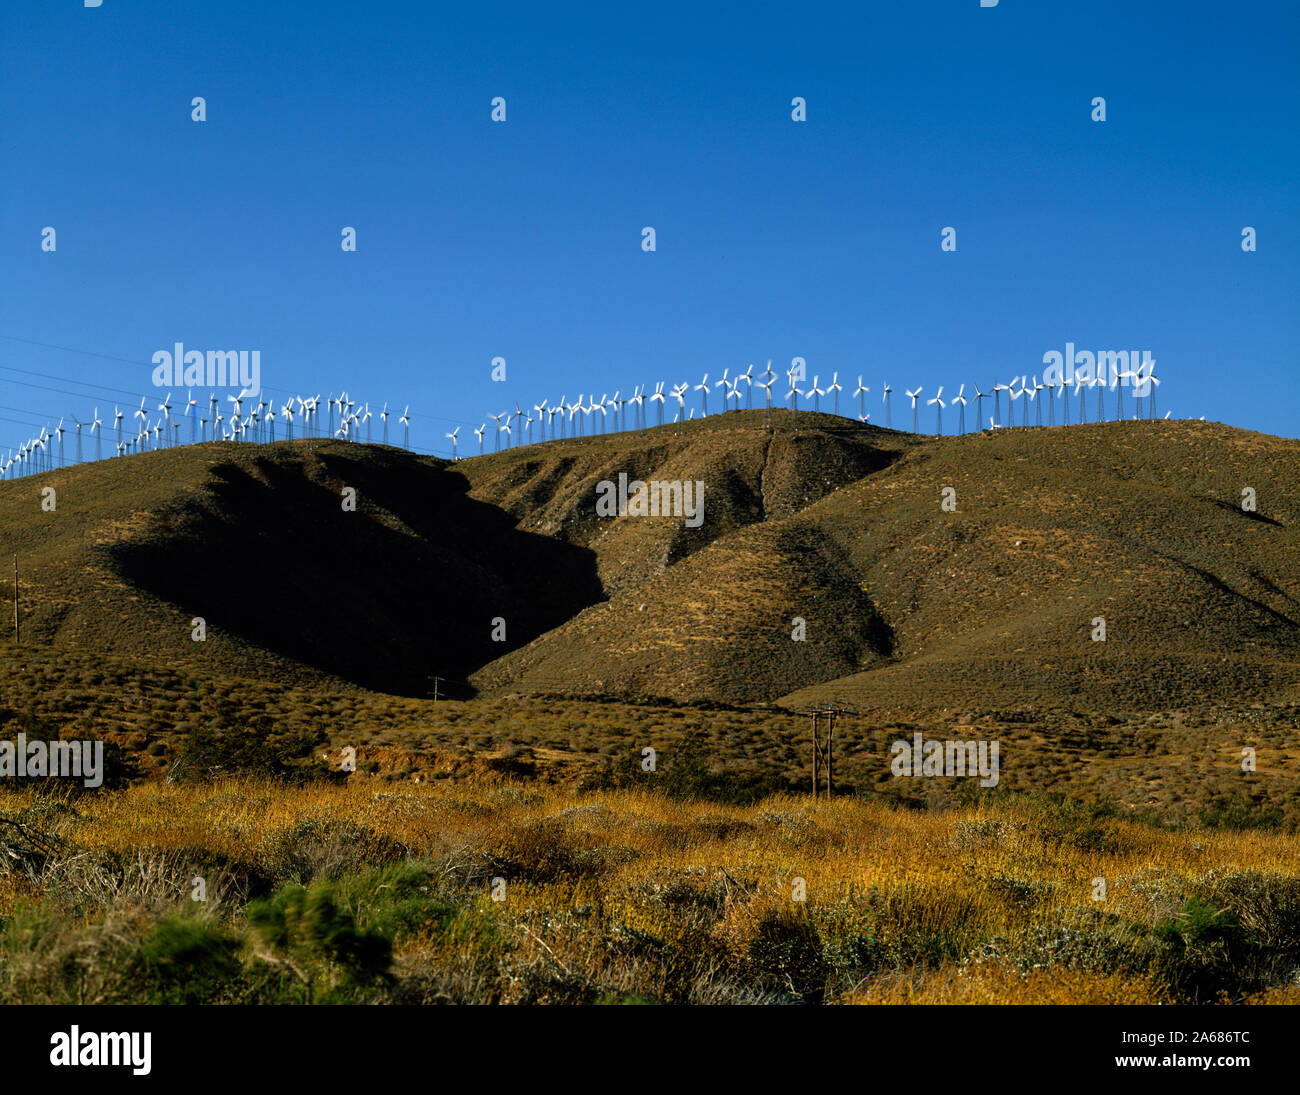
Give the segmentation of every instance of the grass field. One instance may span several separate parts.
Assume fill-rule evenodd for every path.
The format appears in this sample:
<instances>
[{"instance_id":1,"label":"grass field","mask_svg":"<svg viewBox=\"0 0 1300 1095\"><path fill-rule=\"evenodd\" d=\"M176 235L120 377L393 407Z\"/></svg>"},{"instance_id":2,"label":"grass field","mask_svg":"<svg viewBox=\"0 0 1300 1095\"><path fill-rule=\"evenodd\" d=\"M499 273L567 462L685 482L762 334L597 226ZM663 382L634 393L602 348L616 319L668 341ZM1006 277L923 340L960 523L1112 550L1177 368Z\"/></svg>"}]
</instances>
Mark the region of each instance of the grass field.
<instances>
[{"instance_id":1,"label":"grass field","mask_svg":"<svg viewBox=\"0 0 1300 1095\"><path fill-rule=\"evenodd\" d=\"M847 797L828 802L779 795L743 808L632 791L582 793L507 783L489 787L447 782L382 786L354 779L345 784L244 780L201 785L146 784L58 801L25 789L0 789L0 849L9 868L0 876L0 1001L104 1003L121 1001L258 1002L812 1002L1119 1003L1195 1001L1300 1002L1300 849L1293 837L1272 832L1166 831L1071 804L1018 796L994 805L923 814Z\"/></svg>"}]
</instances>

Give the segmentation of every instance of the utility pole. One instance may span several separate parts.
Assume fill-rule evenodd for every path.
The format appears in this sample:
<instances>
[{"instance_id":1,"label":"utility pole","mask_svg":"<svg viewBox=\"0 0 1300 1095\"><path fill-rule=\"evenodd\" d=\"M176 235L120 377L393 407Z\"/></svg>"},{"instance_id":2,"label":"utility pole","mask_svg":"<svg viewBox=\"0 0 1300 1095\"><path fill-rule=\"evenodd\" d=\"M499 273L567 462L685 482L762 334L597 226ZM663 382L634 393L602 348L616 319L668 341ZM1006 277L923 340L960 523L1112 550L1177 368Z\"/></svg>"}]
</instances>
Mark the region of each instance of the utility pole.
<instances>
[{"instance_id":1,"label":"utility pole","mask_svg":"<svg viewBox=\"0 0 1300 1095\"><path fill-rule=\"evenodd\" d=\"M435 703L440 698L439 693L439 687L440 677L436 676L431 676L426 678L433 683L433 688L431 693L429 694Z\"/></svg>"},{"instance_id":2,"label":"utility pole","mask_svg":"<svg viewBox=\"0 0 1300 1095\"><path fill-rule=\"evenodd\" d=\"M20 643L20 623L19 600L18 571L17 555L15 554L13 558L14 592L14 621L15 643Z\"/></svg>"}]
</instances>

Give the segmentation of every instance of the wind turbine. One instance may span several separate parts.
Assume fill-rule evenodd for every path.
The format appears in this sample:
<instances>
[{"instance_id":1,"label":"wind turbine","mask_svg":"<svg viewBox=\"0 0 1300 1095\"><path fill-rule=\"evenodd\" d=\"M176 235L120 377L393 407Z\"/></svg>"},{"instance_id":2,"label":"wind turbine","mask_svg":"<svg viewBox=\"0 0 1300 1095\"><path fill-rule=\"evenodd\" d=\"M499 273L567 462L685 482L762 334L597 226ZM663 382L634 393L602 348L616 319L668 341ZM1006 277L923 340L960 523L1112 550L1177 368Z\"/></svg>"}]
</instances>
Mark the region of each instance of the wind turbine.
<instances>
[{"instance_id":1,"label":"wind turbine","mask_svg":"<svg viewBox=\"0 0 1300 1095\"><path fill-rule=\"evenodd\" d=\"M882 399L885 404L886 414L886 428L891 428L891 403L890 396L892 389L885 380L883 387Z\"/></svg>"},{"instance_id":2,"label":"wind turbine","mask_svg":"<svg viewBox=\"0 0 1300 1095\"><path fill-rule=\"evenodd\" d=\"M410 423L409 416L409 404L404 409L403 414L399 420L403 426L404 430L404 443L403 447L409 451L410 447L409 442L409 427Z\"/></svg>"},{"instance_id":3,"label":"wind turbine","mask_svg":"<svg viewBox=\"0 0 1300 1095\"><path fill-rule=\"evenodd\" d=\"M839 413L838 406L839 394L842 388L838 381L838 372L834 371L831 383L829 384L825 394L834 393L833 414L838 415Z\"/></svg>"},{"instance_id":4,"label":"wind turbine","mask_svg":"<svg viewBox=\"0 0 1300 1095\"><path fill-rule=\"evenodd\" d=\"M385 401L380 415L382 426L383 445L388 445L388 422L389 412Z\"/></svg>"},{"instance_id":5,"label":"wind turbine","mask_svg":"<svg viewBox=\"0 0 1300 1095\"><path fill-rule=\"evenodd\" d=\"M546 439L546 414L547 400L543 399L539 404L534 405L533 410L536 413L539 426L539 440L544 443ZM530 432L530 442L531 440L531 430Z\"/></svg>"},{"instance_id":6,"label":"wind turbine","mask_svg":"<svg viewBox=\"0 0 1300 1095\"><path fill-rule=\"evenodd\" d=\"M982 400L988 397L988 394L981 391L977 383L973 385L975 392L974 399L976 403L976 421L977 429L979 428L978 424L982 417Z\"/></svg>"},{"instance_id":7,"label":"wind turbine","mask_svg":"<svg viewBox=\"0 0 1300 1095\"><path fill-rule=\"evenodd\" d=\"M116 429L116 440L120 446L122 439L122 424L123 415L119 407L115 406L115 416L114 420Z\"/></svg>"},{"instance_id":8,"label":"wind turbine","mask_svg":"<svg viewBox=\"0 0 1300 1095\"><path fill-rule=\"evenodd\" d=\"M752 389L754 385L754 379L752 374L754 366L750 363L745 373L740 375L736 381L743 380L746 382L746 403L747 409L752 409Z\"/></svg>"},{"instance_id":9,"label":"wind turbine","mask_svg":"<svg viewBox=\"0 0 1300 1095\"><path fill-rule=\"evenodd\" d=\"M863 383L863 379L860 373L858 385L853 394L859 398L860 404L860 410L859 417L860 421L867 421L867 416L865 410L865 395L869 393L870 389Z\"/></svg>"},{"instance_id":10,"label":"wind turbine","mask_svg":"<svg viewBox=\"0 0 1300 1095\"><path fill-rule=\"evenodd\" d=\"M967 404L967 400L964 396L964 383L960 385L958 395L953 399L953 403L959 406L960 434L964 436L965 430L965 408Z\"/></svg>"},{"instance_id":11,"label":"wind turbine","mask_svg":"<svg viewBox=\"0 0 1300 1095\"><path fill-rule=\"evenodd\" d=\"M454 462L457 458L457 437L460 427L458 426L445 435L452 442L452 459Z\"/></svg>"},{"instance_id":12,"label":"wind turbine","mask_svg":"<svg viewBox=\"0 0 1300 1095\"><path fill-rule=\"evenodd\" d=\"M503 412L499 414L489 412L487 416L491 418L495 421L494 442L494 451L500 452L500 436L502 428L501 420L507 417L507 413Z\"/></svg>"},{"instance_id":13,"label":"wind turbine","mask_svg":"<svg viewBox=\"0 0 1300 1095\"><path fill-rule=\"evenodd\" d=\"M689 382L684 382L671 389L671 396L677 400L679 405L679 416L685 413L685 394L690 388Z\"/></svg>"},{"instance_id":14,"label":"wind turbine","mask_svg":"<svg viewBox=\"0 0 1300 1095\"><path fill-rule=\"evenodd\" d=\"M1116 421L1123 421L1123 407L1122 392L1126 381L1131 379L1134 375L1131 371L1126 370L1117 372L1115 379L1115 384L1117 397L1116 404Z\"/></svg>"},{"instance_id":15,"label":"wind turbine","mask_svg":"<svg viewBox=\"0 0 1300 1095\"><path fill-rule=\"evenodd\" d=\"M776 378L774 373L766 382L759 385L765 391L765 424L770 424L771 413L772 387Z\"/></svg>"},{"instance_id":16,"label":"wind turbine","mask_svg":"<svg viewBox=\"0 0 1300 1095\"><path fill-rule=\"evenodd\" d=\"M1009 412L1008 416L1009 420L1008 425L1014 428L1015 422L1015 402L1023 393L1023 389L1017 390L1015 386L1019 378L1014 377L1007 387Z\"/></svg>"},{"instance_id":17,"label":"wind turbine","mask_svg":"<svg viewBox=\"0 0 1300 1095\"><path fill-rule=\"evenodd\" d=\"M158 405L158 409L162 414L165 422L168 428L170 427L170 392L167 392L164 401ZM165 438L167 433L165 429L164 436Z\"/></svg>"},{"instance_id":18,"label":"wind turbine","mask_svg":"<svg viewBox=\"0 0 1300 1095\"><path fill-rule=\"evenodd\" d=\"M1036 427L1041 427L1042 423L1042 405L1036 403L1037 394L1046 388L1041 382L1039 377L1035 376L1035 381L1031 393L1031 399L1035 399L1035 411Z\"/></svg>"},{"instance_id":19,"label":"wind turbine","mask_svg":"<svg viewBox=\"0 0 1300 1095\"><path fill-rule=\"evenodd\" d=\"M707 416L707 397L709 390L709 374L705 373L700 384L695 386L695 390L702 392L702 416Z\"/></svg>"},{"instance_id":20,"label":"wind turbine","mask_svg":"<svg viewBox=\"0 0 1300 1095\"><path fill-rule=\"evenodd\" d=\"M814 396L814 408L816 412L820 413L820 396L827 393L819 388L819 377L815 374L812 386L805 394Z\"/></svg>"},{"instance_id":21,"label":"wind turbine","mask_svg":"<svg viewBox=\"0 0 1300 1095\"><path fill-rule=\"evenodd\" d=\"M483 455L484 435L486 428L486 421L479 427L472 430L478 439L479 456Z\"/></svg>"},{"instance_id":22,"label":"wind turbine","mask_svg":"<svg viewBox=\"0 0 1300 1095\"><path fill-rule=\"evenodd\" d=\"M1148 359L1140 368L1148 369L1143 379L1144 384L1147 388L1148 410L1148 418L1154 419L1156 415L1156 389L1161 383L1154 373L1155 359Z\"/></svg>"},{"instance_id":23,"label":"wind turbine","mask_svg":"<svg viewBox=\"0 0 1300 1095\"><path fill-rule=\"evenodd\" d=\"M1047 402L1049 421L1049 427L1054 426L1054 403L1053 401L1057 394L1058 385L1055 378L1047 383L1046 387L1049 393Z\"/></svg>"},{"instance_id":24,"label":"wind turbine","mask_svg":"<svg viewBox=\"0 0 1300 1095\"><path fill-rule=\"evenodd\" d=\"M935 397L927 401L927 405L933 405L937 404L936 413L937 435L942 435L941 414L945 404L941 397L942 396L943 386L941 385L938 390Z\"/></svg>"},{"instance_id":25,"label":"wind turbine","mask_svg":"<svg viewBox=\"0 0 1300 1095\"><path fill-rule=\"evenodd\" d=\"M91 427L91 431L95 438L96 460L98 461L101 457L101 439L102 435L101 428L103 424L98 415L98 409L96 406Z\"/></svg>"},{"instance_id":26,"label":"wind turbine","mask_svg":"<svg viewBox=\"0 0 1300 1095\"><path fill-rule=\"evenodd\" d=\"M1104 398L1106 383L1100 376L1094 376L1090 386L1098 387L1098 405L1097 422L1104 422Z\"/></svg>"},{"instance_id":27,"label":"wind turbine","mask_svg":"<svg viewBox=\"0 0 1300 1095\"><path fill-rule=\"evenodd\" d=\"M186 409L183 415L191 417L191 443L193 444L195 440L197 411L197 402L193 397L191 388L187 395Z\"/></svg>"},{"instance_id":28,"label":"wind turbine","mask_svg":"<svg viewBox=\"0 0 1300 1095\"><path fill-rule=\"evenodd\" d=\"M915 391L905 390L905 394L911 399L913 418L913 433L919 433L918 422L917 399L924 389L919 387Z\"/></svg>"},{"instance_id":29,"label":"wind turbine","mask_svg":"<svg viewBox=\"0 0 1300 1095\"><path fill-rule=\"evenodd\" d=\"M992 391L995 403L994 408L994 418L1000 422L1000 393L1004 391L1008 392L1008 397L1009 413L1011 409L1010 400L1011 385L1000 384L995 377L995 382Z\"/></svg>"},{"instance_id":30,"label":"wind turbine","mask_svg":"<svg viewBox=\"0 0 1300 1095\"><path fill-rule=\"evenodd\" d=\"M714 385L715 389L720 387L724 389L723 400L723 411L725 414L730 385L728 378L729 372L729 368L725 368L721 378Z\"/></svg>"},{"instance_id":31,"label":"wind turbine","mask_svg":"<svg viewBox=\"0 0 1300 1095\"><path fill-rule=\"evenodd\" d=\"M787 400L792 402L792 424L797 432L797 420L798 400L801 393L794 382L797 375L797 370L791 369L788 374L790 382L790 389L786 397Z\"/></svg>"},{"instance_id":32,"label":"wind turbine","mask_svg":"<svg viewBox=\"0 0 1300 1095\"><path fill-rule=\"evenodd\" d=\"M1027 375L1021 377L1021 395L1026 398L1022 406L1022 426L1027 428L1029 404L1035 401L1036 397L1036 392L1034 388L1027 383Z\"/></svg>"},{"instance_id":33,"label":"wind turbine","mask_svg":"<svg viewBox=\"0 0 1300 1095\"><path fill-rule=\"evenodd\" d=\"M82 461L81 431L84 424L74 416L75 432L76 457L76 461L79 465Z\"/></svg>"},{"instance_id":34,"label":"wind turbine","mask_svg":"<svg viewBox=\"0 0 1300 1095\"><path fill-rule=\"evenodd\" d=\"M656 387L654 393L649 397L652 402L657 402L658 406L657 411L658 424L661 428L663 424L663 410L665 398L663 391L664 382L656 382Z\"/></svg>"},{"instance_id":35,"label":"wind turbine","mask_svg":"<svg viewBox=\"0 0 1300 1095\"><path fill-rule=\"evenodd\" d=\"M61 417L55 431L57 436L59 451L59 466L64 467L64 457L63 438L65 430L63 424L64 419Z\"/></svg>"}]
</instances>

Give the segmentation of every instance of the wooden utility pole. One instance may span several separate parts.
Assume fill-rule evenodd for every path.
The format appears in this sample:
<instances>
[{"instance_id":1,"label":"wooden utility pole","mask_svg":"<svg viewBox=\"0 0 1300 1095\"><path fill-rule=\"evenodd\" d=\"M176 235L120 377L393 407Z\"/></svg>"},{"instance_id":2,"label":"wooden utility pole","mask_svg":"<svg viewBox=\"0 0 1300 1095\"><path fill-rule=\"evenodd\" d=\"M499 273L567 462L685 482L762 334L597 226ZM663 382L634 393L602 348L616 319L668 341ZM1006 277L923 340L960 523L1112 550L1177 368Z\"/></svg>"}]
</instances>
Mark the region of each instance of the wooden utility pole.
<instances>
[{"instance_id":1,"label":"wooden utility pole","mask_svg":"<svg viewBox=\"0 0 1300 1095\"><path fill-rule=\"evenodd\" d=\"M20 620L19 599L18 570L17 555L15 554L13 558L14 594L14 621L15 643L20 643Z\"/></svg>"},{"instance_id":2,"label":"wooden utility pole","mask_svg":"<svg viewBox=\"0 0 1300 1095\"><path fill-rule=\"evenodd\" d=\"M437 702L440 697L439 694L439 687L440 677L436 676L431 676L427 678L433 683L433 688L430 694L432 699Z\"/></svg>"},{"instance_id":3,"label":"wooden utility pole","mask_svg":"<svg viewBox=\"0 0 1300 1095\"><path fill-rule=\"evenodd\" d=\"M812 721L812 787L814 800L820 796L821 772L825 768L827 797L832 797L834 792L833 742L835 715L844 713L857 714L858 712L828 708L811 710L807 712ZM820 732L820 720L821 716L826 716L826 727L824 739Z\"/></svg>"}]
</instances>

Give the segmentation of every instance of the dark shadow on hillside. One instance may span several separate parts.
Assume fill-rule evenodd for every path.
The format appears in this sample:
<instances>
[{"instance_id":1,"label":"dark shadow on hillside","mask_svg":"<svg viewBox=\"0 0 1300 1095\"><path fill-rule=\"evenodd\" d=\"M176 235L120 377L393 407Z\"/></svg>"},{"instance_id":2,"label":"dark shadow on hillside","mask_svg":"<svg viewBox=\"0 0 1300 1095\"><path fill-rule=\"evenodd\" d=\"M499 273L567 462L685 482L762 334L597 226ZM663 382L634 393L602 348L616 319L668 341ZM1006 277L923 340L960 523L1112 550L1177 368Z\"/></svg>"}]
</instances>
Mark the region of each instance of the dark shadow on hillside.
<instances>
[{"instance_id":1,"label":"dark shadow on hillside","mask_svg":"<svg viewBox=\"0 0 1300 1095\"><path fill-rule=\"evenodd\" d=\"M603 597L592 551L519 530L509 514L467 496L468 483L450 465L374 448L360 456L326 451L310 456L285 452L214 467L206 491L193 501L159 515L157 535L109 550L123 578L207 621L208 627L374 690L425 696L430 674L463 683L474 670L552 628ZM346 486L356 489L357 511L344 512L341 495ZM504 621L505 641L493 641L493 631L497 620Z\"/></svg>"}]
</instances>

